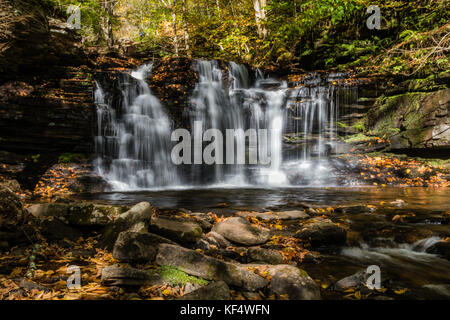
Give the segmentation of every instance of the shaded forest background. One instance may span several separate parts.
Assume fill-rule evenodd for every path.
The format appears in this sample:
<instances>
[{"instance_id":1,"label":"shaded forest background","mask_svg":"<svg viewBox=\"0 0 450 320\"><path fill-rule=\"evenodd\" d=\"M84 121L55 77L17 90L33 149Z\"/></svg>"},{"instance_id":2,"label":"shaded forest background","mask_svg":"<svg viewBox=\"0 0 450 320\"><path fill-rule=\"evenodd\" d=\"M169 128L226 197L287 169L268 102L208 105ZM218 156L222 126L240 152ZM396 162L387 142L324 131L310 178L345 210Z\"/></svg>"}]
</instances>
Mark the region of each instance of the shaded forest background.
<instances>
[{"instance_id":1,"label":"shaded forest background","mask_svg":"<svg viewBox=\"0 0 450 320\"><path fill-rule=\"evenodd\" d=\"M177 56L187 56L199 58L231 60L269 68L312 69L327 69L344 70L356 68L374 73L378 72L404 75L419 73L426 74L448 70L449 27L449 0L398 1L390 0L379 1L357 0L190 0L41 0L49 17L68 17L67 9L69 5L78 5L81 10L81 28L78 32L83 35L83 44L116 50L129 48L148 57ZM381 8L381 28L371 30L365 25L369 15L366 8L375 4Z\"/></svg>"}]
</instances>

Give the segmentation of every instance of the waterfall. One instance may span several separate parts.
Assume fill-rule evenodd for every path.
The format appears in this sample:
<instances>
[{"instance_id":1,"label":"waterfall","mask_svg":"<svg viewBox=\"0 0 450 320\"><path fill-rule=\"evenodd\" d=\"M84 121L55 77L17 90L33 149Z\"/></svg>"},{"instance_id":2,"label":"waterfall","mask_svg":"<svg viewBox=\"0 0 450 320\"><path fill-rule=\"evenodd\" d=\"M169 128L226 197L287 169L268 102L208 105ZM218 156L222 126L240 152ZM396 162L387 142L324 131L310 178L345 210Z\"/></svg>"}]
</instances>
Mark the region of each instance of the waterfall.
<instances>
[{"instance_id":1,"label":"waterfall","mask_svg":"<svg viewBox=\"0 0 450 320\"><path fill-rule=\"evenodd\" d=\"M120 116L116 115L117 111L113 107L115 97L105 95L98 81L95 95L98 118L98 135L96 139L96 152L98 156L95 162L98 172L104 176L116 190L124 190L146 188L153 186L166 186L179 183L175 168L170 159L170 146L171 122L158 99L153 95L145 81L147 73L151 71L151 65L145 65L130 74L121 73L117 80L121 93Z\"/></svg>"},{"instance_id":2,"label":"waterfall","mask_svg":"<svg viewBox=\"0 0 450 320\"><path fill-rule=\"evenodd\" d=\"M310 74L300 83L290 83L267 77L258 68L252 75L247 67L231 62L225 68L216 61L196 60L194 67L199 79L183 112L189 128L193 128L201 121L203 132L211 128L221 130L225 139L228 129L234 129L232 157L234 164L194 164L175 166L171 161L171 149L176 142L171 142L172 122L160 101L152 94L145 80L151 69L151 65L145 65L130 73L120 73L116 80L120 95L109 92L108 85L100 81L96 83L95 99L97 107L96 167L98 172L107 179L116 190L127 190L147 188L167 188L205 186L280 186L333 183L333 174L328 163L329 154L333 148L338 107L334 86L329 79L324 79L318 74ZM236 164L239 157L248 158L249 150L270 157L270 164ZM267 144L249 145L246 129L256 129L258 140L267 129ZM245 146L245 154L239 154L240 146ZM228 150L223 150L224 156Z\"/></svg>"}]
</instances>

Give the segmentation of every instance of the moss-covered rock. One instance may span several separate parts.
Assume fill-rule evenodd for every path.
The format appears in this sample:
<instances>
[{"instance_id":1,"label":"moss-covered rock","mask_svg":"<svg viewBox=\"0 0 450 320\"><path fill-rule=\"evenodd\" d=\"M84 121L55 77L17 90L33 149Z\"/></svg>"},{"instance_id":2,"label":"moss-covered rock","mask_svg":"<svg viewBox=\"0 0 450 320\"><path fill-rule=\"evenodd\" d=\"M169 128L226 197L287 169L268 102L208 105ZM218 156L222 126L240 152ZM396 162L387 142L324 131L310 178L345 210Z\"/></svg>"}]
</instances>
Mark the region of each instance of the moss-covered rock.
<instances>
[{"instance_id":1,"label":"moss-covered rock","mask_svg":"<svg viewBox=\"0 0 450 320\"><path fill-rule=\"evenodd\" d=\"M367 122L369 131L378 136L390 139L392 149L423 148L450 148L450 120L448 116L450 107L450 88L437 91L429 92L418 92L406 93L393 96L383 96L379 98L367 115Z\"/></svg>"}]
</instances>

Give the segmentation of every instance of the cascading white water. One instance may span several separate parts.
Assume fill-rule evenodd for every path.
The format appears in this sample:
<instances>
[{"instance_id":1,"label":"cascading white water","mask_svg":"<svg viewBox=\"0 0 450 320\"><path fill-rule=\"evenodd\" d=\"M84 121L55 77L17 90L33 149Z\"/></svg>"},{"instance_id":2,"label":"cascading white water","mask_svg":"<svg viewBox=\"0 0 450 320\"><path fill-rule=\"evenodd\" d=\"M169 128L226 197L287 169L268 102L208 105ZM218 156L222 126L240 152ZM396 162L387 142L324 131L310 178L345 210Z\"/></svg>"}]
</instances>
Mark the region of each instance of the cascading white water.
<instances>
[{"instance_id":1,"label":"cascading white water","mask_svg":"<svg viewBox=\"0 0 450 320\"><path fill-rule=\"evenodd\" d=\"M203 132L210 128L219 129L225 138L227 129L234 129L236 151L241 144L249 148L244 131L251 128L261 131L268 128L267 149L260 151L270 156L270 165L217 164L213 165L199 164L176 166L171 163L171 147L175 144L170 141L172 126L164 107L151 92L145 80L152 65L145 65L130 74L124 73L118 77L117 85L120 90L120 97L110 94L98 82L95 94L98 113L98 135L96 139L97 160L96 165L98 172L108 180L116 190L186 186L224 185L241 186L255 185L268 186L286 186L292 184L309 184L332 183L332 175L327 169L327 155L332 147L337 108L334 98L333 86L327 83L323 86L321 76L315 75L303 84L289 88L287 82L264 77L258 69L253 77L245 66L230 62L228 66L228 74L220 67L218 61L195 61L195 68L199 78L185 111L192 130L195 121L202 121ZM292 134L298 141L286 152L284 133Z\"/></svg>"},{"instance_id":2,"label":"cascading white water","mask_svg":"<svg viewBox=\"0 0 450 320\"><path fill-rule=\"evenodd\" d=\"M158 99L152 93L144 80L152 65L145 65L128 75L124 73L120 75L117 81L121 92L120 116L116 116L117 111L112 107L114 97L107 97L98 83L95 95L98 113L98 135L96 139L96 149L99 156L96 160L96 166L98 170L111 184L115 190L124 190L172 185L179 182L175 168L170 159L170 148L171 122Z\"/></svg>"}]
</instances>

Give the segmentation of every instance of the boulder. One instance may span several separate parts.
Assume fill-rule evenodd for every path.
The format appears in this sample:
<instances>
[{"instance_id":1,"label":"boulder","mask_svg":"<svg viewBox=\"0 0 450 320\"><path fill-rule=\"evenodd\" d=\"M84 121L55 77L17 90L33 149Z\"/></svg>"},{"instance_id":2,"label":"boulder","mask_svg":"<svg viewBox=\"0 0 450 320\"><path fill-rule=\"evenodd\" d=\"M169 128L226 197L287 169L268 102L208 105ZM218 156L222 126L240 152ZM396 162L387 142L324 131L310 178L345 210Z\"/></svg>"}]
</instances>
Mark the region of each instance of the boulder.
<instances>
[{"instance_id":1,"label":"boulder","mask_svg":"<svg viewBox=\"0 0 450 320\"><path fill-rule=\"evenodd\" d=\"M202 237L203 233L202 228L198 224L193 222L187 221L176 220L165 217L153 217L150 226L150 230L156 233L164 236L172 240L183 243L186 242L197 242Z\"/></svg>"},{"instance_id":2,"label":"boulder","mask_svg":"<svg viewBox=\"0 0 450 320\"><path fill-rule=\"evenodd\" d=\"M209 242L203 239L201 239L195 243L194 247L195 249L199 249L203 251L207 251L211 249L211 246Z\"/></svg>"},{"instance_id":3,"label":"boulder","mask_svg":"<svg viewBox=\"0 0 450 320\"><path fill-rule=\"evenodd\" d=\"M102 268L101 281L102 285L109 286L120 286L129 287L142 286L146 281L150 279L150 275L145 271L133 268L129 268L121 267L118 265L113 265Z\"/></svg>"},{"instance_id":4,"label":"boulder","mask_svg":"<svg viewBox=\"0 0 450 320\"><path fill-rule=\"evenodd\" d=\"M260 276L244 268L237 264L222 261L205 255L196 251L184 248L179 246L167 244L161 244L156 259L157 265L167 265L181 270L188 274L210 280L220 280L224 281L229 285L236 286L251 291L257 290L267 285L267 280Z\"/></svg>"},{"instance_id":5,"label":"boulder","mask_svg":"<svg viewBox=\"0 0 450 320\"><path fill-rule=\"evenodd\" d=\"M211 229L213 225L214 221L214 218L209 215L210 214L199 212L189 212L188 215L194 218L196 223L198 223L201 227L203 230L207 231Z\"/></svg>"},{"instance_id":6,"label":"boulder","mask_svg":"<svg viewBox=\"0 0 450 320\"><path fill-rule=\"evenodd\" d=\"M232 245L232 244L221 235L216 232L212 231L205 235L205 239L211 244L216 246L219 248L225 248Z\"/></svg>"},{"instance_id":7,"label":"boulder","mask_svg":"<svg viewBox=\"0 0 450 320\"><path fill-rule=\"evenodd\" d=\"M209 284L184 295L179 300L230 300L230 290L227 284L223 281L218 281Z\"/></svg>"},{"instance_id":8,"label":"boulder","mask_svg":"<svg viewBox=\"0 0 450 320\"><path fill-rule=\"evenodd\" d=\"M103 237L101 242L101 246L112 249L118 236L122 231L141 232L147 232L148 226L150 224L151 216L156 213L156 209L152 207L150 203L146 202L140 202L132 207L127 211L123 213L103 230Z\"/></svg>"},{"instance_id":9,"label":"boulder","mask_svg":"<svg viewBox=\"0 0 450 320\"><path fill-rule=\"evenodd\" d=\"M306 222L302 229L298 230L294 237L296 237L310 242L312 246L335 245L341 245L345 244L346 240L346 230L328 219L323 219L312 219Z\"/></svg>"},{"instance_id":10,"label":"boulder","mask_svg":"<svg viewBox=\"0 0 450 320\"><path fill-rule=\"evenodd\" d=\"M292 211L268 212L237 212L236 214L240 216L245 217L249 216L258 218L264 220L270 221L277 220L287 220L304 219L309 218L309 216L305 211L301 210L290 210Z\"/></svg>"},{"instance_id":11,"label":"boulder","mask_svg":"<svg viewBox=\"0 0 450 320\"><path fill-rule=\"evenodd\" d=\"M80 227L99 227L107 225L108 223L112 221L112 217L108 216L107 212L101 209L101 207L92 204L80 203L44 203L42 204L36 204L29 207L27 209L29 213L38 218L49 217L54 217L67 224Z\"/></svg>"},{"instance_id":12,"label":"boulder","mask_svg":"<svg viewBox=\"0 0 450 320\"><path fill-rule=\"evenodd\" d=\"M115 243L113 250L113 257L118 260L131 261L153 261L156 257L159 243L173 243L172 241L157 235L149 233L144 233L125 231L120 233Z\"/></svg>"},{"instance_id":13,"label":"boulder","mask_svg":"<svg viewBox=\"0 0 450 320\"><path fill-rule=\"evenodd\" d=\"M361 270L354 274L344 278L338 281L334 284L334 289L338 291L344 291L350 288L359 288L363 286L367 281L368 277L366 270Z\"/></svg>"},{"instance_id":14,"label":"boulder","mask_svg":"<svg viewBox=\"0 0 450 320\"><path fill-rule=\"evenodd\" d=\"M248 268L254 269L258 270L260 274L266 274L271 277L269 287L268 285L269 290L279 296L285 296L292 300L317 300L321 299L320 290L318 286L314 281L307 273L307 272L295 266L283 264L277 265L250 265L249 263Z\"/></svg>"},{"instance_id":15,"label":"boulder","mask_svg":"<svg viewBox=\"0 0 450 320\"><path fill-rule=\"evenodd\" d=\"M282 264L283 262L283 258L282 254L275 250L272 250L259 247L252 247L248 249L247 256L247 261L250 262L260 263L275 264Z\"/></svg>"},{"instance_id":16,"label":"boulder","mask_svg":"<svg viewBox=\"0 0 450 320\"><path fill-rule=\"evenodd\" d=\"M278 295L287 295L292 300L317 300L321 299L320 290L319 288L312 278L303 270L291 265L278 265L269 268L268 272L272 276L269 288Z\"/></svg>"},{"instance_id":17,"label":"boulder","mask_svg":"<svg viewBox=\"0 0 450 320\"><path fill-rule=\"evenodd\" d=\"M25 223L28 221L28 216L19 197L9 188L2 185L0 185L0 239L10 246L13 246L21 243L28 242L31 237L34 241L36 237L34 227Z\"/></svg>"},{"instance_id":18,"label":"boulder","mask_svg":"<svg viewBox=\"0 0 450 320\"><path fill-rule=\"evenodd\" d=\"M250 224L247 220L241 217L232 217L224 220L218 223L211 230L221 235L230 241L248 246L262 244L268 241L271 236L270 231L264 228L254 225Z\"/></svg>"},{"instance_id":19,"label":"boulder","mask_svg":"<svg viewBox=\"0 0 450 320\"><path fill-rule=\"evenodd\" d=\"M19 287L28 290L33 290L42 291L47 292L45 293L52 291L47 287L43 286L34 282L28 281L24 279L22 279L19 283Z\"/></svg>"},{"instance_id":20,"label":"boulder","mask_svg":"<svg viewBox=\"0 0 450 320\"><path fill-rule=\"evenodd\" d=\"M9 188L0 184L0 229L16 228L18 223L22 223L26 217L23 207L23 205L19 197Z\"/></svg>"},{"instance_id":21,"label":"boulder","mask_svg":"<svg viewBox=\"0 0 450 320\"><path fill-rule=\"evenodd\" d=\"M427 249L427 252L440 255L445 258L445 259L450 260L450 241L439 241Z\"/></svg>"}]
</instances>

